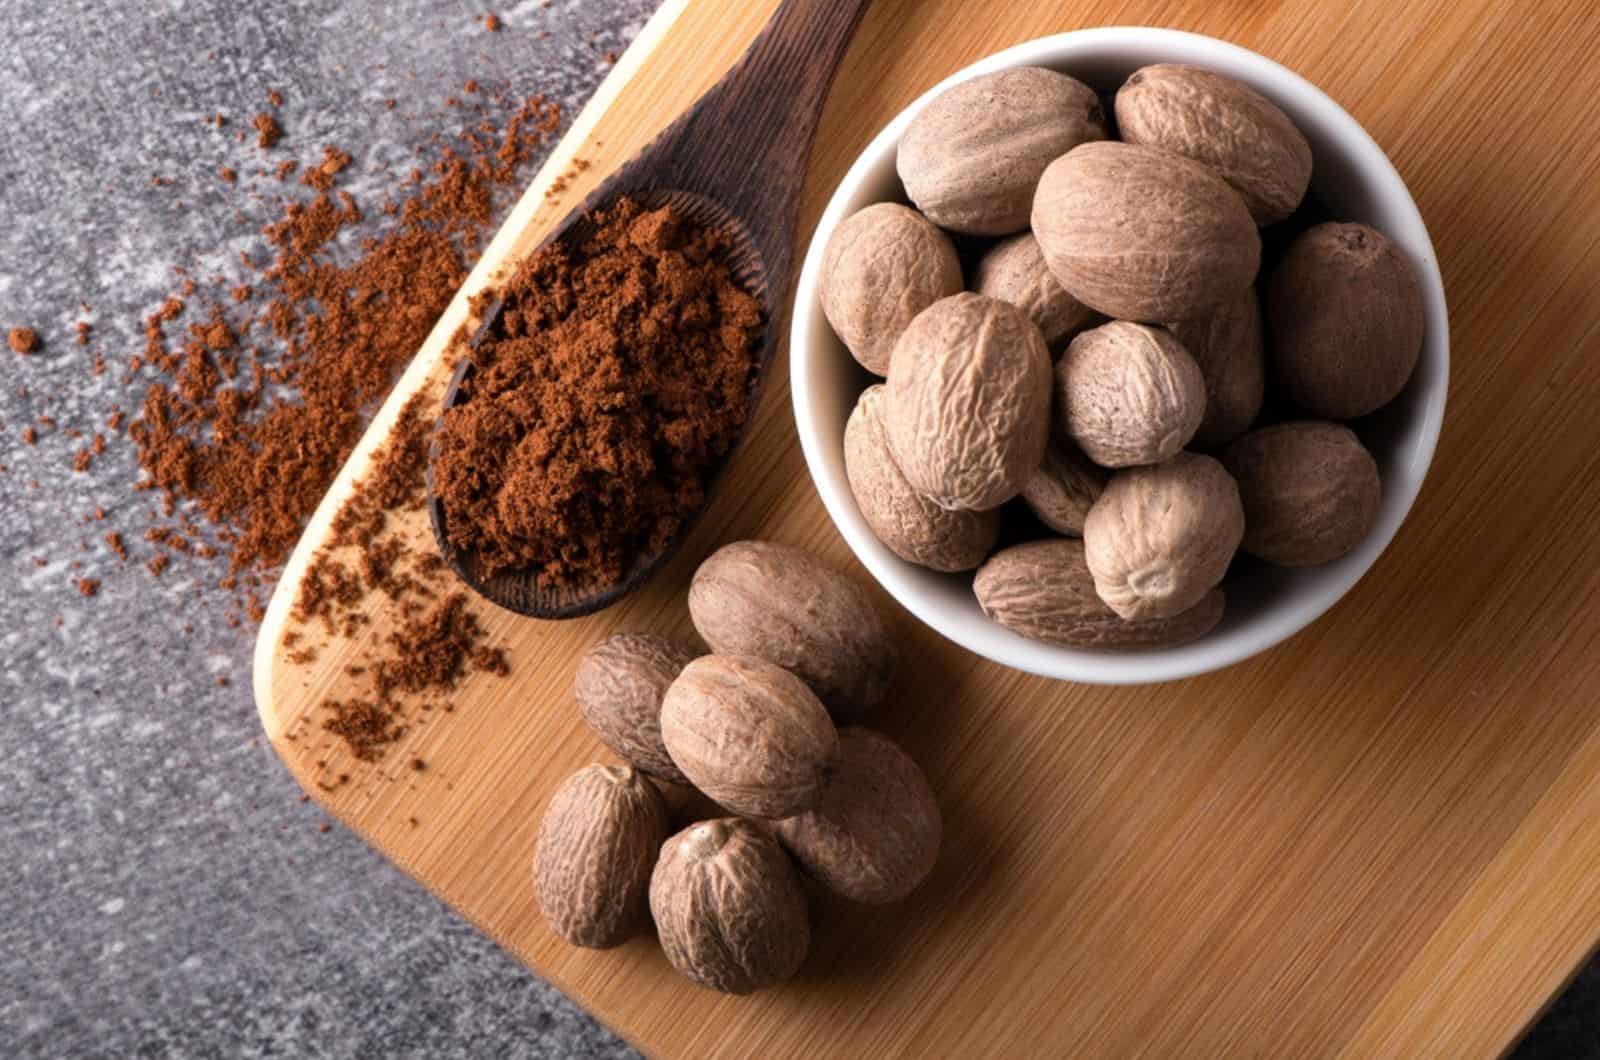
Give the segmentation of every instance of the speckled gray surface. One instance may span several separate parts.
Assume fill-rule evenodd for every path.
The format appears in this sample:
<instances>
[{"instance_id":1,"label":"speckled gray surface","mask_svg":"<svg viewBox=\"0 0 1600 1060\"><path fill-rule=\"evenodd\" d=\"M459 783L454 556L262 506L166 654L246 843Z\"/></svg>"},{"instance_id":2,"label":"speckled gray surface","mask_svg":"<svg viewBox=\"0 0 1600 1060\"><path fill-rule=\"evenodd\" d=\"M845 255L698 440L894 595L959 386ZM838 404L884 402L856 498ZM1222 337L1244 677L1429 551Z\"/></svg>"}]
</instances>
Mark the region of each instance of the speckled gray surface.
<instances>
[{"instance_id":1,"label":"speckled gray surface","mask_svg":"<svg viewBox=\"0 0 1600 1060\"><path fill-rule=\"evenodd\" d=\"M232 137L274 87L284 93L285 157L310 157L322 143L337 142L356 155L348 188L366 194L442 121L444 96L468 77L556 95L572 113L605 73L604 52L622 47L656 5L654 0L527 0L496 7L507 28L495 36L481 29L486 5L428 0L314 0L250 5L214 0L117 3L0 1L0 327L26 323L41 330L47 347L26 361L0 350L0 584L7 611L0 625L0 1056L40 1056L621 1056L630 1050L339 827L329 830L261 741L247 685L252 630L226 624L227 598L202 590L218 573L202 564L179 564L158 581L118 563L83 516L103 505L112 524L135 528L149 499L126 490L136 473L128 454L116 445L85 475L69 470L76 442L47 429L33 449L20 444L20 429L44 413L66 426L98 423L113 402L134 403L113 372L88 374L94 349L117 365L141 344L134 321L170 290L172 264L227 270L251 227L234 215L241 195L216 180L219 166L236 165L246 180L266 163ZM1600 977L1591 966L1516 1054L1521 1058L1600 1055ZM90 303L95 340L85 349L69 341L80 300ZM86 601L72 583L83 576L101 579L100 596ZM220 132L201 119L218 111L232 119Z\"/></svg>"},{"instance_id":2,"label":"speckled gray surface","mask_svg":"<svg viewBox=\"0 0 1600 1060\"><path fill-rule=\"evenodd\" d=\"M629 1056L628 1049L338 825L330 831L258 735L248 677L253 628L229 628L213 565L177 563L158 581L144 573L140 542L124 568L100 542L107 524L137 532L150 499L126 489L136 473L128 452L116 444L85 474L73 474L65 427L99 425L111 403L135 404L114 369L97 378L87 371L94 349L118 367L142 344L135 321L172 288L171 265L230 270L240 205L269 217L216 177L224 163L249 176L281 157L310 158L331 142L355 154L347 188L371 202L376 176L411 164L411 146L451 120L443 102L468 77L559 97L572 115L608 70L602 54L621 49L655 7L655 0L503 3L503 32L483 30L485 5L427 0L313 0L246 5L222 0L2 2L0 21L0 324L37 327L47 346L26 360L0 349L0 588L7 612L0 624L0 1043L0 1056ZM268 159L234 139L272 87L283 92L284 145ZM89 302L95 340L84 349L70 341L80 301ZM21 427L43 413L60 421L31 448L20 444ZM80 576L101 579L100 596L85 601L72 584ZM231 119L221 131L201 120L216 111ZM103 504L108 524L80 521Z\"/></svg>"}]
</instances>

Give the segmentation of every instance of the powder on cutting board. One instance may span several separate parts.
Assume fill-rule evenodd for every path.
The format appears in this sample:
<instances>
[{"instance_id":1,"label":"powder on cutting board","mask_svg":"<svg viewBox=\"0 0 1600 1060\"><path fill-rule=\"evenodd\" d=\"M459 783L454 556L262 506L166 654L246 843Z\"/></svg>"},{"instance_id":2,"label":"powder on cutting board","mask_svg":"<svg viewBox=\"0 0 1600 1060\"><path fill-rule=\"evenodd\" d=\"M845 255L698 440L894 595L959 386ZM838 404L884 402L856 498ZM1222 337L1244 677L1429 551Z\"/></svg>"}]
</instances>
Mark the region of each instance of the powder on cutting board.
<instances>
[{"instance_id":1,"label":"powder on cutting board","mask_svg":"<svg viewBox=\"0 0 1600 1060\"><path fill-rule=\"evenodd\" d=\"M359 481L333 521L327 546L314 556L301 583L291 618L300 626L318 621L326 634L354 638L371 620L373 594L381 594L400 625L377 646L369 664L345 668L359 692L320 703L324 729L342 740L351 754L363 761L375 761L407 731L406 711L431 707L433 697L453 690L467 677L479 672L504 676L510 669L502 650L488 646L488 636L431 541L416 547L392 515L421 512L425 503L424 475L429 434L438 394L425 390L408 399L367 474ZM294 656L301 664L315 659L315 647L298 648Z\"/></svg>"},{"instance_id":2,"label":"powder on cutting board","mask_svg":"<svg viewBox=\"0 0 1600 1060\"><path fill-rule=\"evenodd\" d=\"M759 302L737 284L729 264L730 248L724 235L692 224L670 207L650 211L625 198L594 216L585 237L548 246L527 259L499 291L504 306L492 330L470 353L475 369L462 388L463 399L443 416L433 471L453 547L475 554L484 575L515 568L560 585L605 586L616 584L635 560L666 548L704 503L710 473L734 443L748 415L762 316Z\"/></svg>"}]
</instances>

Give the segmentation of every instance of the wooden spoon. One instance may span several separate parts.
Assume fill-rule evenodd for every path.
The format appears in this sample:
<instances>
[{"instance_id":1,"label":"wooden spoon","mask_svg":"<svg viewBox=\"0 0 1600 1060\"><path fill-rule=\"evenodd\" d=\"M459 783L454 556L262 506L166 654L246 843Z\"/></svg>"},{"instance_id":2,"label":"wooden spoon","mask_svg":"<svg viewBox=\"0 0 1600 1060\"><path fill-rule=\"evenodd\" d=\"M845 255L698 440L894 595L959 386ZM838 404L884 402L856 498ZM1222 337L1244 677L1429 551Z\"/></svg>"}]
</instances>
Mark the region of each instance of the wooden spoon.
<instances>
[{"instance_id":1,"label":"wooden spoon","mask_svg":"<svg viewBox=\"0 0 1600 1060\"><path fill-rule=\"evenodd\" d=\"M756 411L760 392L783 333L801 186L821 109L839 63L870 0L785 0L748 52L719 83L557 225L541 246L557 240L582 239L590 230L589 213L624 195L650 209L672 205L691 223L725 233L732 251L729 261L738 282L763 303L765 321L742 440ZM474 555L454 548L446 531L446 513L434 490L432 467L437 448L431 450L427 475L428 511L444 559L463 580L486 598L514 612L545 619L574 618L601 610L642 584L677 551L695 521L689 519L676 538L656 554L637 556L620 582L583 588L543 583L529 571L503 571L480 578ZM474 366L464 357L444 397L444 409L453 407ZM470 344L474 349L494 328L502 306L494 302ZM737 444L710 474L713 487L737 448Z\"/></svg>"}]
</instances>

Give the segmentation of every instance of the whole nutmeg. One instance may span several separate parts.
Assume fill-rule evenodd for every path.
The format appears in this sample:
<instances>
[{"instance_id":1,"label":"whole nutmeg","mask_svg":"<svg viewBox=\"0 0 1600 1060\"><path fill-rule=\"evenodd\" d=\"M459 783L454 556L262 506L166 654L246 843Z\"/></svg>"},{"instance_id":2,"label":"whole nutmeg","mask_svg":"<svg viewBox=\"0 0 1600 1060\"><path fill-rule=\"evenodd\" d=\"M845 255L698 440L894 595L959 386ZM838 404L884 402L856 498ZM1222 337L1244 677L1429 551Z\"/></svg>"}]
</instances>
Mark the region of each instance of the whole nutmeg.
<instances>
[{"instance_id":1,"label":"whole nutmeg","mask_svg":"<svg viewBox=\"0 0 1600 1060\"><path fill-rule=\"evenodd\" d=\"M910 198L930 220L949 230L975 235L1006 235L1027 228L1034 189L1049 163L1083 142L1105 139L1105 115L1098 95L1079 81L1048 69L1024 67L977 77L953 86L929 103L912 121L899 144L896 166Z\"/></svg>"},{"instance_id":2,"label":"whole nutmeg","mask_svg":"<svg viewBox=\"0 0 1600 1060\"><path fill-rule=\"evenodd\" d=\"M698 652L670 638L644 633L625 633L612 636L594 646L579 661L574 679L574 695L584 718L603 743L633 766L653 776L678 784L689 783L667 753L660 732L660 705L666 689Z\"/></svg>"},{"instance_id":3,"label":"whole nutmeg","mask_svg":"<svg viewBox=\"0 0 1600 1060\"><path fill-rule=\"evenodd\" d=\"M793 977L809 950L810 936L807 902L799 877L777 841L744 820L730 818L698 822L664 843L649 888L650 907L665 955L674 968L697 984L732 994L746 994Z\"/></svg>"},{"instance_id":4,"label":"whole nutmeg","mask_svg":"<svg viewBox=\"0 0 1600 1060\"><path fill-rule=\"evenodd\" d=\"M1018 495L1041 461L1050 425L1051 360L1040 331L1019 308L993 299L966 292L936 303L916 318L897 344L888 376L884 415L889 443L897 463L911 487L943 508L979 511L994 508Z\"/></svg>"},{"instance_id":5,"label":"whole nutmeg","mask_svg":"<svg viewBox=\"0 0 1600 1060\"><path fill-rule=\"evenodd\" d=\"M1179 154L1211 167L1240 194L1257 224L1266 225L1285 219L1297 209L1306 194L1313 168L1313 153L1305 137L1282 110L1248 86L1232 78L1197 67L1159 63L1136 71L1116 94L1115 113L1121 138L1130 143L1146 145Z\"/></svg>"},{"instance_id":6,"label":"whole nutmeg","mask_svg":"<svg viewBox=\"0 0 1600 1060\"><path fill-rule=\"evenodd\" d=\"M800 679L770 662L755 657L710 655L689 663L667 691L662 704L661 724L664 742L676 765L696 788L733 813L760 818L780 818L808 810L820 801L823 783L838 751L836 727L818 699Z\"/></svg>"},{"instance_id":7,"label":"whole nutmeg","mask_svg":"<svg viewBox=\"0 0 1600 1060\"><path fill-rule=\"evenodd\" d=\"M533 866L538 904L551 929L571 944L593 948L612 948L645 928L648 922L647 894L658 851L669 830L669 813L663 798L649 780L633 768L595 764L573 775L556 790L546 811L539 832Z\"/></svg>"},{"instance_id":8,"label":"whole nutmeg","mask_svg":"<svg viewBox=\"0 0 1600 1060\"><path fill-rule=\"evenodd\" d=\"M1098 319L1099 314L1076 300L1062 287L1050 271L1036 237L1028 232L1000 242L983 255L977 266L973 288L976 293L1003 301L1022 309L1040 330L1049 348L1055 350L1072 336Z\"/></svg>"},{"instance_id":9,"label":"whole nutmeg","mask_svg":"<svg viewBox=\"0 0 1600 1060\"><path fill-rule=\"evenodd\" d=\"M1260 264L1261 244L1257 228L1240 196L1207 166L1156 148L1118 142L1087 143L1052 163L1039 182L1031 223L1053 274L1065 289L1083 303L1113 318L1153 323L1205 316L1252 284Z\"/></svg>"},{"instance_id":10,"label":"whole nutmeg","mask_svg":"<svg viewBox=\"0 0 1600 1060\"><path fill-rule=\"evenodd\" d=\"M903 900L928 876L937 861L942 831L941 815L931 787L915 761L887 736L856 726L840 731L840 753L834 770L825 787L821 804L814 810L778 822L777 837L803 871L840 896L863 903L882 904Z\"/></svg>"},{"instance_id":11,"label":"whole nutmeg","mask_svg":"<svg viewBox=\"0 0 1600 1060\"><path fill-rule=\"evenodd\" d=\"M1374 412L1398 396L1412 376L1420 356L1425 332L1425 311L1421 292L1411 268L1390 239L1362 224L1326 223L1307 230L1293 242L1269 279L1264 306L1273 371L1286 396L1315 416L1350 420Z\"/></svg>"},{"instance_id":12,"label":"whole nutmeg","mask_svg":"<svg viewBox=\"0 0 1600 1060\"><path fill-rule=\"evenodd\" d=\"M1171 323L1168 329L1197 362L1204 380L1206 393L1205 414L1192 440L1197 446L1212 447L1223 445L1247 431L1261 411L1265 392L1266 355L1259 299L1252 286L1207 317Z\"/></svg>"},{"instance_id":13,"label":"whole nutmeg","mask_svg":"<svg viewBox=\"0 0 1600 1060\"><path fill-rule=\"evenodd\" d=\"M862 393L845 429L844 454L847 477L858 506L876 538L902 559L944 573L977 568L993 549L1000 531L999 511L952 511L940 507L911 489L889 450L882 418L883 385L874 385Z\"/></svg>"},{"instance_id":14,"label":"whole nutmeg","mask_svg":"<svg viewBox=\"0 0 1600 1060\"><path fill-rule=\"evenodd\" d=\"M1038 519L1053 531L1071 536L1081 536L1087 513L1103 491L1106 473L1086 457L1071 441L1052 437L1042 463L1022 491L1023 500Z\"/></svg>"},{"instance_id":15,"label":"whole nutmeg","mask_svg":"<svg viewBox=\"0 0 1600 1060\"><path fill-rule=\"evenodd\" d=\"M1195 605L1171 617L1126 620L1110 609L1097 593L1081 541L1060 539L1030 542L1002 550L985 563L976 576L974 587L980 606L991 619L1022 636L1050 644L1105 650L1128 650L1175 646L1197 640L1216 627L1224 613L1224 591L1217 587L1206 592Z\"/></svg>"},{"instance_id":16,"label":"whole nutmeg","mask_svg":"<svg viewBox=\"0 0 1600 1060\"><path fill-rule=\"evenodd\" d=\"M1190 441L1204 416L1206 405L1205 382L1197 363L1167 330L1119 320L1079 334L1055 367L1055 413L1058 424L1093 462L1104 467L1117 468L1160 462L1180 451Z\"/></svg>"},{"instance_id":17,"label":"whole nutmeg","mask_svg":"<svg viewBox=\"0 0 1600 1060\"><path fill-rule=\"evenodd\" d=\"M1222 464L1210 457L1185 452L1162 464L1133 468L1113 475L1086 520L1084 534L1085 556L1099 596L1116 613L1129 621L1175 617L1195 606L1222 580L1244 533L1244 516L1238 488Z\"/></svg>"},{"instance_id":18,"label":"whole nutmeg","mask_svg":"<svg viewBox=\"0 0 1600 1060\"><path fill-rule=\"evenodd\" d=\"M869 713L884 699L895 670L899 652L886 619L860 584L802 550L770 542L746 541L726 545L703 562L691 582L688 601L692 621L703 639L719 654L758 656L787 670L805 681L835 716L850 717Z\"/></svg>"},{"instance_id":19,"label":"whole nutmeg","mask_svg":"<svg viewBox=\"0 0 1600 1060\"><path fill-rule=\"evenodd\" d=\"M1309 421L1284 423L1257 430L1235 441L1222 452L1221 460L1237 482L1245 513L1244 551L1282 566L1308 566L1330 562L1349 553L1371 532L1381 505L1381 484L1377 464L1353 432L1338 424Z\"/></svg>"},{"instance_id":20,"label":"whole nutmeg","mask_svg":"<svg viewBox=\"0 0 1600 1060\"><path fill-rule=\"evenodd\" d=\"M918 313L938 300L961 291L964 285L960 261L948 237L918 212L894 203L879 203L863 209L841 223L830 238L824 256L819 287L824 314L859 364L877 375L885 376L895 342Z\"/></svg>"}]
</instances>

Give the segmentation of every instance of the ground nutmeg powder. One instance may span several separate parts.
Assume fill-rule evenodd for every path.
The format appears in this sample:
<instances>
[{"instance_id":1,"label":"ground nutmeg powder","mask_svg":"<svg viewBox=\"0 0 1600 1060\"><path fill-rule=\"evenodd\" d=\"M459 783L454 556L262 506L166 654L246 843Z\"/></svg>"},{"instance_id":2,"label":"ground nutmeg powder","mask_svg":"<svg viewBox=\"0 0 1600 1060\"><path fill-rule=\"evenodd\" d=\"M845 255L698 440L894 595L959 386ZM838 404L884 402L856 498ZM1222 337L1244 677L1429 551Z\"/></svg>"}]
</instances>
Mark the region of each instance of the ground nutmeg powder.
<instances>
[{"instance_id":1,"label":"ground nutmeg powder","mask_svg":"<svg viewBox=\"0 0 1600 1060\"><path fill-rule=\"evenodd\" d=\"M625 198L596 213L576 238L555 242L525 260L499 291L503 310L470 354L474 369L439 428L433 475L453 548L474 554L484 576L515 569L564 587L606 587L619 582L634 561L666 548L705 502L709 478L735 442L747 418L762 323L760 302L737 284L730 265L730 247L724 235L688 222L672 206L650 210Z\"/></svg>"}]
</instances>

